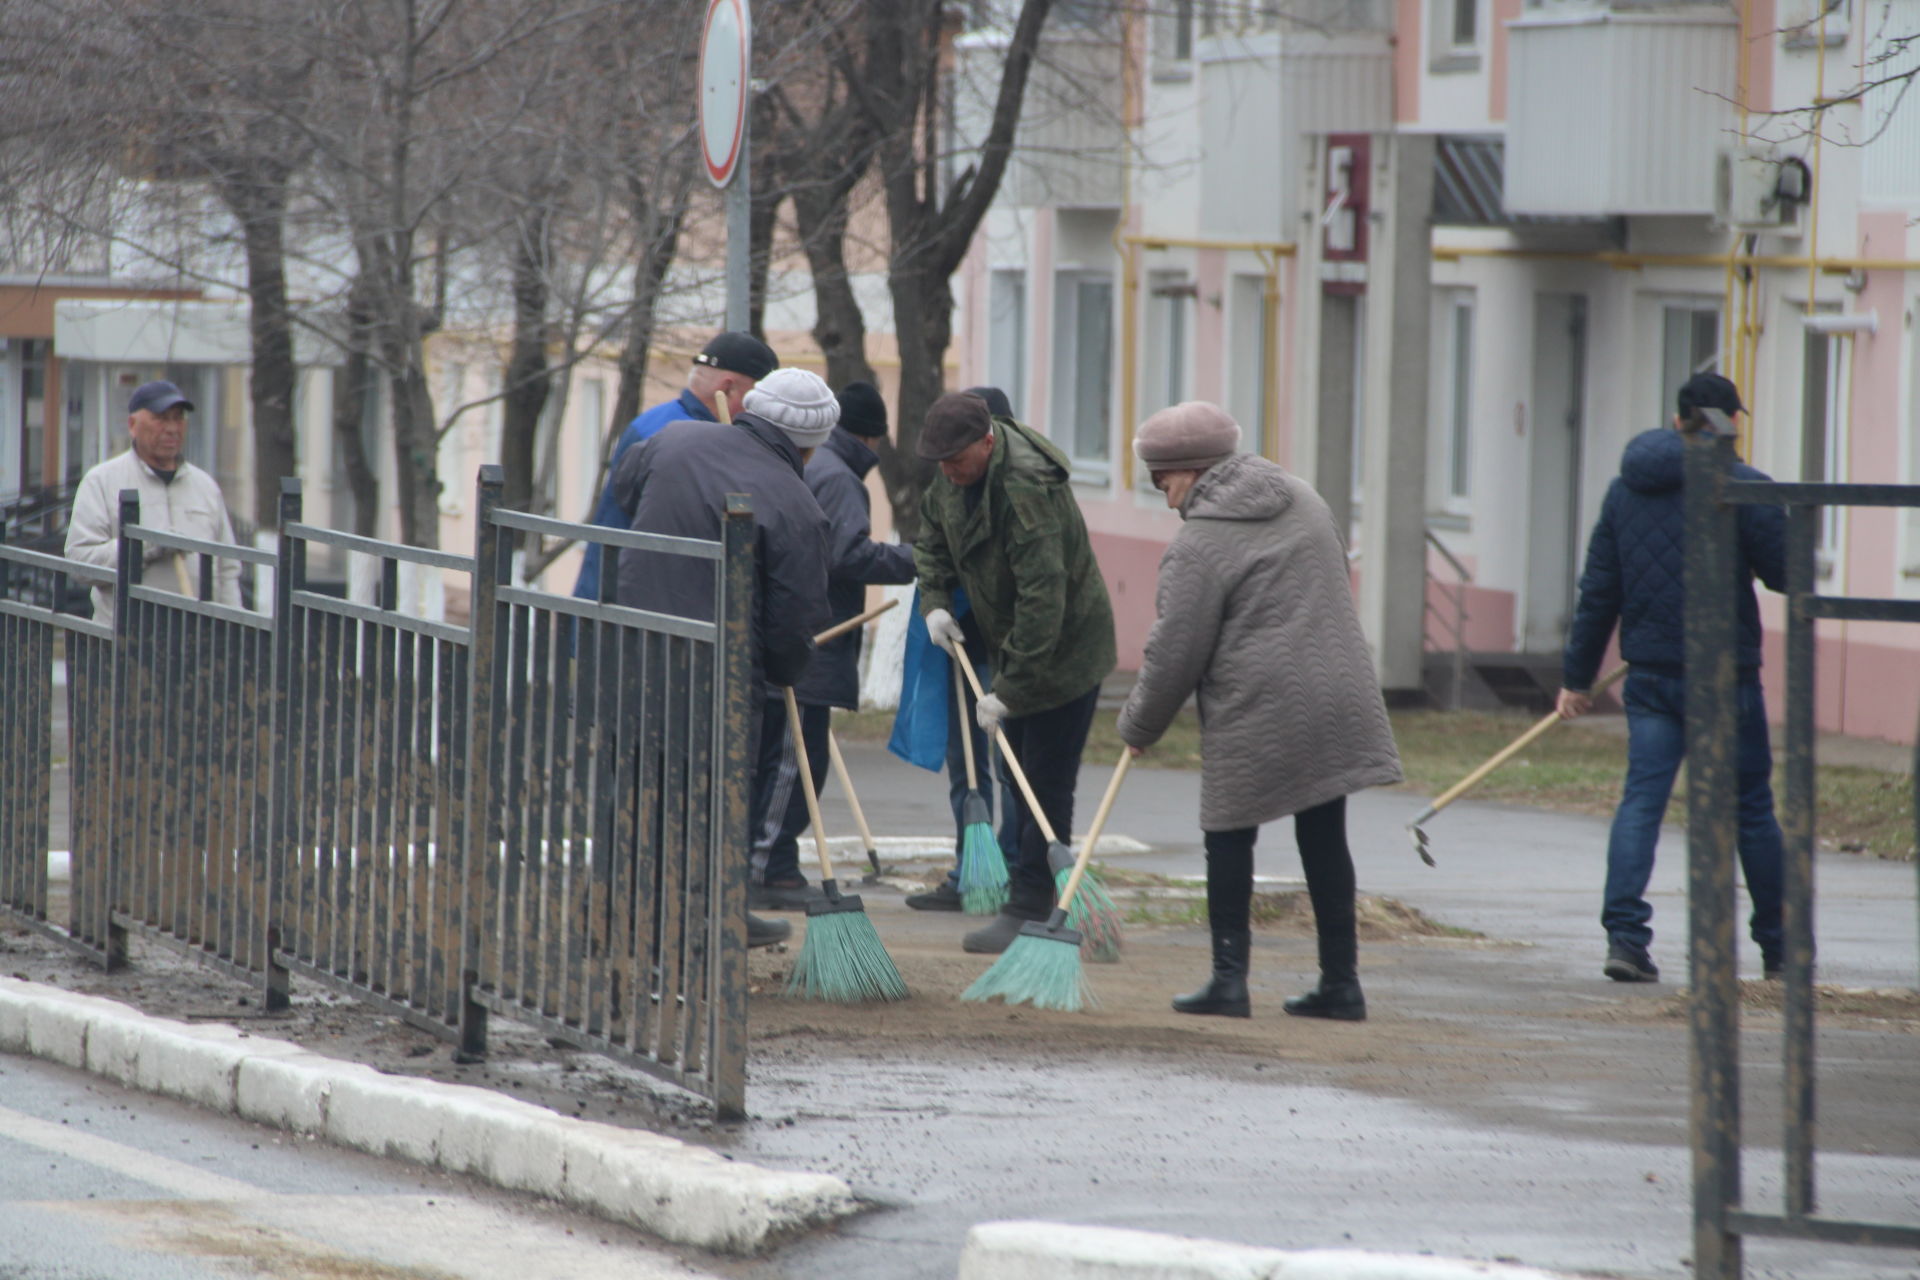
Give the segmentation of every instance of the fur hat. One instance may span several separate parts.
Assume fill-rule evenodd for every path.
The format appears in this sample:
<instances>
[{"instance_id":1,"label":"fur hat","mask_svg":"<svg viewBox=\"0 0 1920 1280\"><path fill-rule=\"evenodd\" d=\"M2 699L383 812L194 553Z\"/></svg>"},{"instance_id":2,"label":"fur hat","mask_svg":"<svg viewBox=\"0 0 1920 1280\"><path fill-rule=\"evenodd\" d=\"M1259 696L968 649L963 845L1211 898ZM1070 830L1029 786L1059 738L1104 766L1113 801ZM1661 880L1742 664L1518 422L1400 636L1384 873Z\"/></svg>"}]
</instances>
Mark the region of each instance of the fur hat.
<instances>
[{"instance_id":1,"label":"fur hat","mask_svg":"<svg viewBox=\"0 0 1920 1280\"><path fill-rule=\"evenodd\" d=\"M797 447L804 449L817 447L826 441L839 418L840 410L838 402L824 380L810 371L788 367L775 370L759 380L743 399L743 409L758 416L783 430Z\"/></svg>"},{"instance_id":2,"label":"fur hat","mask_svg":"<svg viewBox=\"0 0 1920 1280\"><path fill-rule=\"evenodd\" d=\"M1187 401L1158 411L1143 422L1135 434L1134 451L1151 471L1204 470L1232 456L1240 448L1241 428L1223 408L1209 402Z\"/></svg>"}]
</instances>

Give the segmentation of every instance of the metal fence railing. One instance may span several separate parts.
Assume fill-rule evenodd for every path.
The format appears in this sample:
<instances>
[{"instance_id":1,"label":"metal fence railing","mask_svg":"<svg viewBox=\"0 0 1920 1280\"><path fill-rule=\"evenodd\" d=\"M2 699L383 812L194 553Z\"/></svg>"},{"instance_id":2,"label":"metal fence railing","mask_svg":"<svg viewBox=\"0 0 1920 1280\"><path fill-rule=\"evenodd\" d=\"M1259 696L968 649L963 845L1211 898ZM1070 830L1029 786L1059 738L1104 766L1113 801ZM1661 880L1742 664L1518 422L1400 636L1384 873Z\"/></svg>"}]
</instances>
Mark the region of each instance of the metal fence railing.
<instances>
[{"instance_id":1,"label":"metal fence railing","mask_svg":"<svg viewBox=\"0 0 1920 1280\"><path fill-rule=\"evenodd\" d=\"M1920 1247L1920 1225L1854 1221L1818 1215L1815 1182L1814 871L1815 623L1818 618L1920 623L1920 600L1825 596L1815 591L1818 513L1825 506L1920 507L1920 486L1734 481L1732 437L1699 432L1688 436L1685 479L1687 739L1694 1201L1694 1275L1715 1280L1735 1280L1743 1274L1742 1241L1749 1235L1911 1249ZM1735 956L1738 738L1738 506L1745 504L1783 506L1787 514L1783 951L1783 1206L1774 1214L1744 1207L1741 1185L1739 990Z\"/></svg>"},{"instance_id":2,"label":"metal fence railing","mask_svg":"<svg viewBox=\"0 0 1920 1280\"><path fill-rule=\"evenodd\" d=\"M473 556L368 539L304 524L298 482L283 482L275 553L200 540L141 525L135 495L123 495L118 574L0 543L0 836L0 914L68 941L110 968L125 962L129 932L261 985L267 1010L285 1008L294 977L373 1002L481 1056L491 1013L511 1017L710 1097L727 1116L743 1111L746 1001L745 907L753 521L746 499L731 498L719 542L672 539L554 521L499 509L502 473L489 465L480 474ZM690 619L513 586L510 555L518 536L537 533L698 560L713 572L713 616ZM56 801L54 703L63 676L68 700L69 906L58 920L46 864ZM116 609L110 626L9 597L8 583L31 573L112 587ZM313 547L377 563L374 598L357 602L312 589L305 572ZM400 598L404 577L435 572L467 582L471 614L466 622L423 619ZM272 567L271 610L258 614L215 601L215 564L222 559ZM148 555L198 557L200 582L144 582Z\"/></svg>"}]
</instances>

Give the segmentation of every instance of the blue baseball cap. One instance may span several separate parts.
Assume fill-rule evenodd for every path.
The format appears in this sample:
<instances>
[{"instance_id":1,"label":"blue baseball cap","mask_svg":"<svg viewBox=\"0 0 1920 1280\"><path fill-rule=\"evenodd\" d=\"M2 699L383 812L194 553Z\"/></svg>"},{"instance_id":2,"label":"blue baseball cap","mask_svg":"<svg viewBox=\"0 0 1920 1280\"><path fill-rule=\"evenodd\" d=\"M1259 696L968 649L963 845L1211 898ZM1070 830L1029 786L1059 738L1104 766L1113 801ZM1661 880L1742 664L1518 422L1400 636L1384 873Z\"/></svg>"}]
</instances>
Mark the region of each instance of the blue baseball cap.
<instances>
[{"instance_id":1,"label":"blue baseball cap","mask_svg":"<svg viewBox=\"0 0 1920 1280\"><path fill-rule=\"evenodd\" d=\"M129 414L143 410L158 414L163 414L175 407L183 407L189 411L194 411L195 407L181 391L178 386L168 381L158 380L145 383L136 389L130 397L128 408Z\"/></svg>"}]
</instances>

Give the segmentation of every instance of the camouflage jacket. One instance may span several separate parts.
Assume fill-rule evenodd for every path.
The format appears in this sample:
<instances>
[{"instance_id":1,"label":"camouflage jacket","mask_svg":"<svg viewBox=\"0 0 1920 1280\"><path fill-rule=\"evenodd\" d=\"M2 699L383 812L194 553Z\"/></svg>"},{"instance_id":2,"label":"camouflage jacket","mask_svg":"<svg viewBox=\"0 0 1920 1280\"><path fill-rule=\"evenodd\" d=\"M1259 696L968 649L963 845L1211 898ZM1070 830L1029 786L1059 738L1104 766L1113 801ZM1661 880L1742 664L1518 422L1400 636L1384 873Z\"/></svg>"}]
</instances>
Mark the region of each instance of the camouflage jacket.
<instances>
[{"instance_id":1,"label":"camouflage jacket","mask_svg":"<svg viewBox=\"0 0 1920 1280\"><path fill-rule=\"evenodd\" d=\"M1113 610L1069 481L1068 461L1050 441L1009 418L994 419L996 439L978 504L969 512L965 492L936 473L922 499L922 531L914 552L924 610L952 609L954 588L963 586L992 655L995 691L1015 717L1048 710L1076 699L1103 680L1116 665Z\"/></svg>"}]
</instances>

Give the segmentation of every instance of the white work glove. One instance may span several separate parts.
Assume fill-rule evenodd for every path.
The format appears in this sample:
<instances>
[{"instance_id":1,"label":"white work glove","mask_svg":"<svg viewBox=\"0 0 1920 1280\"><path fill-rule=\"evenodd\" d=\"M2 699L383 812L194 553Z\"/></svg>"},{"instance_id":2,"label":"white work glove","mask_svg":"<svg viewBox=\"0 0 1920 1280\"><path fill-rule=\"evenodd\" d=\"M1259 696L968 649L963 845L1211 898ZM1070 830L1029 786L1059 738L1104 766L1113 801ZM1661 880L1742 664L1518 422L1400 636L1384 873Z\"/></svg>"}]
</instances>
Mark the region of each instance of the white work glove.
<instances>
[{"instance_id":1,"label":"white work glove","mask_svg":"<svg viewBox=\"0 0 1920 1280\"><path fill-rule=\"evenodd\" d=\"M926 615L925 621L929 637L934 643L951 652L958 652L963 644L963 632L957 621L948 610L937 608Z\"/></svg>"},{"instance_id":2,"label":"white work glove","mask_svg":"<svg viewBox=\"0 0 1920 1280\"><path fill-rule=\"evenodd\" d=\"M988 693L976 703L976 720L981 730L991 738L996 735L1002 721L1007 715L1007 706L997 695Z\"/></svg>"}]
</instances>

